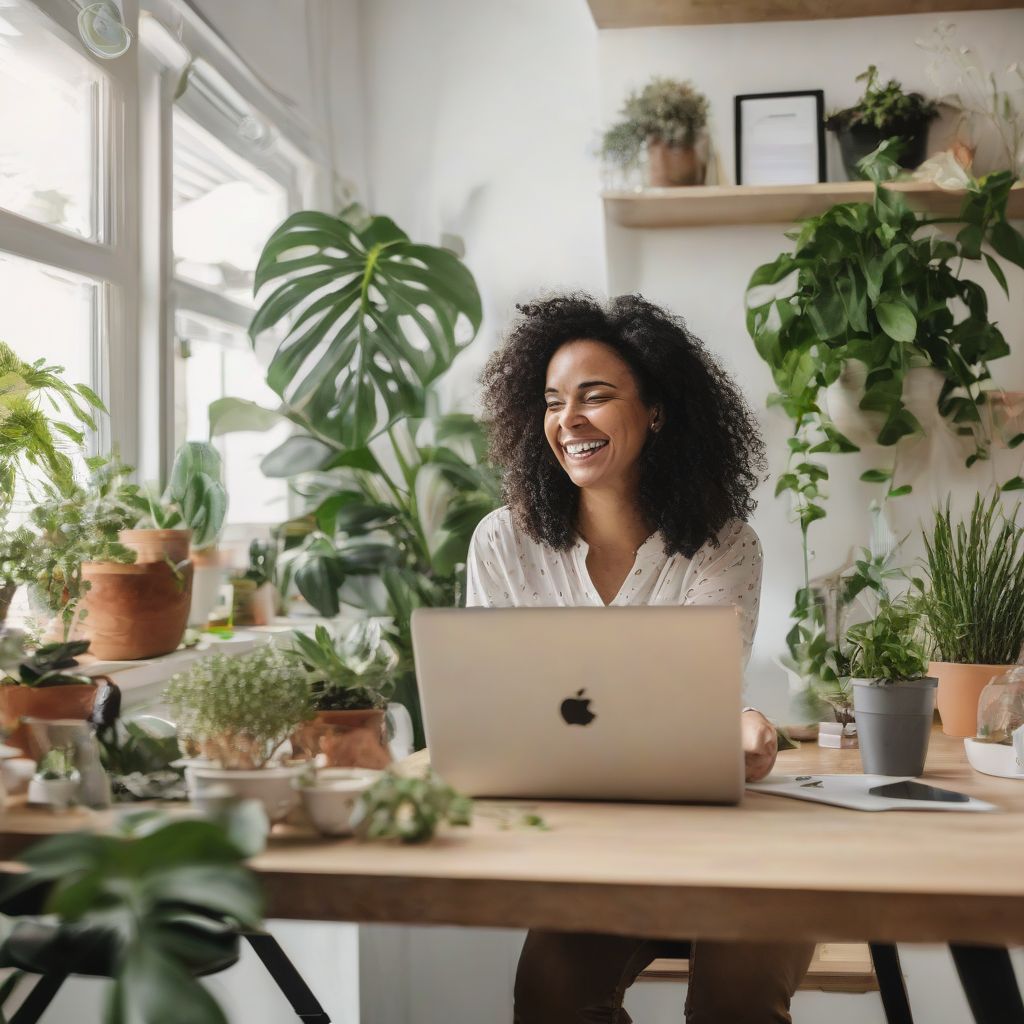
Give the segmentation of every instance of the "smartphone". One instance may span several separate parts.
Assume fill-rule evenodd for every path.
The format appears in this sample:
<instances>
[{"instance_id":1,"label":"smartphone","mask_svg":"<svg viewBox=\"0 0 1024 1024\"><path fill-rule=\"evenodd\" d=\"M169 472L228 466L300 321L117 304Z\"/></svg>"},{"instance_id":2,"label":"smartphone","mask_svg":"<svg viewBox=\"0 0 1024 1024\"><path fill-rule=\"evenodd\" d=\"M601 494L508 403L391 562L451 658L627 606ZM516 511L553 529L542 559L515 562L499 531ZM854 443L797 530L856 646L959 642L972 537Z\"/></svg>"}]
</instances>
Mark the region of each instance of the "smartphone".
<instances>
[{"instance_id":1,"label":"smartphone","mask_svg":"<svg viewBox=\"0 0 1024 1024\"><path fill-rule=\"evenodd\" d=\"M871 787L867 792L872 795L898 799L917 800L929 802L935 802L958 803L969 802L969 797L961 793L947 790L911 780L907 780Z\"/></svg>"}]
</instances>

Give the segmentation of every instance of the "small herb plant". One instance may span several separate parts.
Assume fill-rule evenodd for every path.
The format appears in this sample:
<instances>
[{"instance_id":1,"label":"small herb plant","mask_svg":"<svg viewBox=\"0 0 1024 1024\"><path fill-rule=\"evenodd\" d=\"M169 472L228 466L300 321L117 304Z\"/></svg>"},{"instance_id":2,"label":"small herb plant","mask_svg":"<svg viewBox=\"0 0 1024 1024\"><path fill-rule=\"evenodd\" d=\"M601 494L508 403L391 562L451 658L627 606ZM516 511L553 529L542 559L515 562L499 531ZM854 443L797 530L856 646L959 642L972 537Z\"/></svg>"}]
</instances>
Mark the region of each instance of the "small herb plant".
<instances>
[{"instance_id":1,"label":"small herb plant","mask_svg":"<svg viewBox=\"0 0 1024 1024\"><path fill-rule=\"evenodd\" d=\"M430 840L440 825L467 826L472 822L473 800L458 793L430 771L424 778L406 778L389 771L363 794L354 822L358 834L366 840L397 839L404 843L418 843Z\"/></svg>"},{"instance_id":2,"label":"small herb plant","mask_svg":"<svg viewBox=\"0 0 1024 1024\"><path fill-rule=\"evenodd\" d=\"M36 776L44 780L51 781L71 778L75 773L75 768L72 748L56 747L46 752L37 764Z\"/></svg>"},{"instance_id":3,"label":"small herb plant","mask_svg":"<svg viewBox=\"0 0 1024 1024\"><path fill-rule=\"evenodd\" d=\"M90 475L86 483L73 485L64 492L48 487L45 497L30 511L30 526L36 536L24 566L25 579L51 612L62 616L66 639L74 622L78 604L89 585L82 578L82 563L89 561L135 562L136 554L118 541L120 531L131 526L138 517L132 506L137 496L137 487L126 482L129 469L115 460L89 459Z\"/></svg>"},{"instance_id":4,"label":"small herb plant","mask_svg":"<svg viewBox=\"0 0 1024 1024\"><path fill-rule=\"evenodd\" d=\"M1024 648L1024 529L1015 522L1021 506L1004 513L998 495L993 495L986 503L979 494L966 521L953 522L948 501L935 512L932 530L924 535L926 559L922 601L928 638L937 660L965 664L1014 664Z\"/></svg>"},{"instance_id":5,"label":"small herb plant","mask_svg":"<svg viewBox=\"0 0 1024 1024\"><path fill-rule=\"evenodd\" d=\"M337 640L325 626L318 625L312 638L299 631L294 632L294 647L285 652L288 656L301 664L310 675L313 697L317 710L353 710L385 707L394 692L396 675L400 666L400 658L380 619L367 619L356 623L343 639Z\"/></svg>"},{"instance_id":6,"label":"small herb plant","mask_svg":"<svg viewBox=\"0 0 1024 1024\"><path fill-rule=\"evenodd\" d=\"M905 93L900 83L893 78L882 85L876 65L870 65L866 71L857 76L855 80L865 82L864 94L855 105L831 115L826 119L826 128L835 131L845 130L861 125L892 135L903 135L913 133L938 116L938 104L917 92Z\"/></svg>"},{"instance_id":7,"label":"small herb plant","mask_svg":"<svg viewBox=\"0 0 1024 1024\"><path fill-rule=\"evenodd\" d=\"M192 548L201 549L215 545L223 527L227 509L227 494L223 483L222 460L216 449L208 442L186 442L177 452L167 487L161 494L152 490L140 496L136 504L143 517L136 524L142 528L150 527L160 529L192 529Z\"/></svg>"},{"instance_id":8,"label":"small herb plant","mask_svg":"<svg viewBox=\"0 0 1024 1024\"><path fill-rule=\"evenodd\" d=\"M265 543L254 539L249 545L249 566L242 579L253 581L258 588L268 583L275 583L277 576L277 564L278 548L276 543L272 542Z\"/></svg>"},{"instance_id":9,"label":"small herb plant","mask_svg":"<svg viewBox=\"0 0 1024 1024\"><path fill-rule=\"evenodd\" d=\"M626 166L634 164L643 148L650 139L659 140L671 146L692 146L706 125L709 105L706 97L695 89L691 83L656 76L644 89L629 96L620 111L622 119L605 133L601 147L602 155L613 162Z\"/></svg>"},{"instance_id":10,"label":"small herb plant","mask_svg":"<svg viewBox=\"0 0 1024 1024\"><path fill-rule=\"evenodd\" d=\"M915 602L899 599L882 599L873 619L850 627L836 655L836 674L841 677L869 679L885 682L896 682L921 678L926 674L928 661L921 635L921 611Z\"/></svg>"},{"instance_id":11,"label":"small herb plant","mask_svg":"<svg viewBox=\"0 0 1024 1024\"><path fill-rule=\"evenodd\" d=\"M197 661L188 670L172 677L164 696L178 718L179 738L193 741L204 754L227 769L253 769L265 767L298 724L314 716L309 684L303 673L273 645L267 644L250 653L234 657L218 654Z\"/></svg>"}]
</instances>

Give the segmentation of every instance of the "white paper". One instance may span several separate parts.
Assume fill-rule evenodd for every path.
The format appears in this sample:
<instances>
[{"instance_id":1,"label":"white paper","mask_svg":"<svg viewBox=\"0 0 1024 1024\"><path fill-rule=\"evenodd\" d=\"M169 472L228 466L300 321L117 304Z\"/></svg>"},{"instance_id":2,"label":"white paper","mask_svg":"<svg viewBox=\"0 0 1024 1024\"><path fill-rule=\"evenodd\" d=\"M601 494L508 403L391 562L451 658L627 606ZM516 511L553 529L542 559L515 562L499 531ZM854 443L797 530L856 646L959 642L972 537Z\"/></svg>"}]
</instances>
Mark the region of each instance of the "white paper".
<instances>
[{"instance_id":1,"label":"white paper","mask_svg":"<svg viewBox=\"0 0 1024 1024\"><path fill-rule=\"evenodd\" d=\"M992 811L998 809L993 805L971 797L967 803L896 799L872 795L868 791L871 787L912 779L906 776L856 775L851 774L835 775L785 776L772 773L763 782L747 784L746 788L751 791L864 811L912 810L917 811ZM820 780L821 786L812 785Z\"/></svg>"}]
</instances>

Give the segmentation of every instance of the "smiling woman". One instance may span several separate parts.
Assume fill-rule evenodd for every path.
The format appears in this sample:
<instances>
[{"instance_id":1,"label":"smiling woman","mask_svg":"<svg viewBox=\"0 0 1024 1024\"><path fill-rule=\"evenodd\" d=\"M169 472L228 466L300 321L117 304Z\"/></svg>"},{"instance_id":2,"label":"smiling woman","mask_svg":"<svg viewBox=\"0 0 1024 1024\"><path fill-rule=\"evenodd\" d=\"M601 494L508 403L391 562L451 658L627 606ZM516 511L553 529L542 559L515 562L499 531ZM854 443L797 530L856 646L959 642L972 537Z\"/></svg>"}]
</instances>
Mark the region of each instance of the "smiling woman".
<instances>
[{"instance_id":1,"label":"smiling woman","mask_svg":"<svg viewBox=\"0 0 1024 1024\"><path fill-rule=\"evenodd\" d=\"M494 607L605 605L732 605L739 613L747 658L757 623L762 561L759 539L746 522L763 465L763 447L754 417L738 389L680 320L637 296L620 296L604 306L584 295L569 295L529 304L482 375L491 459L503 469L506 506L483 518L473 537L467 564L467 605ZM656 945L641 938L530 932L521 955L515 989L515 1021L525 1024L587 1020L625 1021L621 1003L626 989L656 954ZM810 945L738 946L697 941L693 948L686 1020L789 1021L788 1003L814 952ZM770 772L777 752L775 728L756 710L747 708L740 717L747 779L754 782ZM561 705L566 722L582 723L590 713L582 690ZM645 652L636 651L638 671Z\"/></svg>"}]
</instances>

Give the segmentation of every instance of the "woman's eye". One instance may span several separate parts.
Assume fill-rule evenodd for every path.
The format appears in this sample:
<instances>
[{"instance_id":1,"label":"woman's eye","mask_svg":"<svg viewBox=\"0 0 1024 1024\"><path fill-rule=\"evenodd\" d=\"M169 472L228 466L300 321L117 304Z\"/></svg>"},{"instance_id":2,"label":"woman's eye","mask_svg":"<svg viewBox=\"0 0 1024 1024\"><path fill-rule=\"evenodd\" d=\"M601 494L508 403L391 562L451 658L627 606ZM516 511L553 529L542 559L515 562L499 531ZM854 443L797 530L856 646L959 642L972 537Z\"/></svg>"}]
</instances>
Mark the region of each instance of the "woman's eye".
<instances>
[{"instance_id":1,"label":"woman's eye","mask_svg":"<svg viewBox=\"0 0 1024 1024\"><path fill-rule=\"evenodd\" d=\"M546 405L546 409L550 411L550 410L554 410L561 407L562 403L558 402L547 402Z\"/></svg>"},{"instance_id":2,"label":"woman's eye","mask_svg":"<svg viewBox=\"0 0 1024 1024\"><path fill-rule=\"evenodd\" d=\"M605 400L607 396L600 394L593 394L587 395L585 400L589 402L594 401L601 401Z\"/></svg>"}]
</instances>

